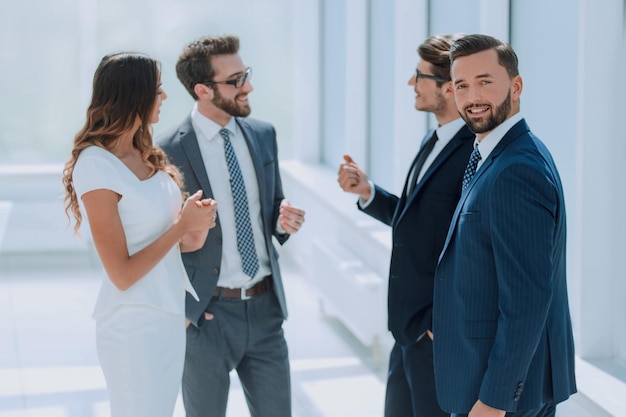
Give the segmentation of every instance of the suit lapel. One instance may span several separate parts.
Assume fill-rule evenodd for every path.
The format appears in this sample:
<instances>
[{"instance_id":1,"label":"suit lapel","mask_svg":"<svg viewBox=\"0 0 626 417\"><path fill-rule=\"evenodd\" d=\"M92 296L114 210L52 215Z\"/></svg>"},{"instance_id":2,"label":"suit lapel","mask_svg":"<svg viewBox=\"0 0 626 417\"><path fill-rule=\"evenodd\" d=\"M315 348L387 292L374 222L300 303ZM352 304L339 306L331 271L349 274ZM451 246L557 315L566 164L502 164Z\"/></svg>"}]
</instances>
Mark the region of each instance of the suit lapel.
<instances>
[{"instance_id":1,"label":"suit lapel","mask_svg":"<svg viewBox=\"0 0 626 417\"><path fill-rule=\"evenodd\" d=\"M416 183L416 177L419 176L419 172L415 172L416 170L416 165L421 156L428 141L431 138L435 131L435 129L429 129L423 139L421 143L420 148L413 161L411 165L405 182L405 186L403 190L403 196L407 196L407 190L412 184Z\"/></svg>"},{"instance_id":2,"label":"suit lapel","mask_svg":"<svg viewBox=\"0 0 626 417\"><path fill-rule=\"evenodd\" d=\"M409 184L413 181L414 175L419 175L419 173L414 173L416 163L425 144L432 135L435 129L429 129L425 135L420 145L420 148L410 166L404 185L400 198L399 202L396 208L392 222L392 226L398 221L406 206L407 201L410 196L407 196L407 191Z\"/></svg>"},{"instance_id":3,"label":"suit lapel","mask_svg":"<svg viewBox=\"0 0 626 417\"><path fill-rule=\"evenodd\" d=\"M406 193L407 184L405 184L401 201L399 215L397 212L393 224L397 224L406 212L406 210L413 202L420 192L426 182L456 150L460 146L462 145L467 133L470 131L464 126L450 141L439 154L428 168L423 177L416 186L410 195L405 197Z\"/></svg>"},{"instance_id":4,"label":"suit lapel","mask_svg":"<svg viewBox=\"0 0 626 417\"><path fill-rule=\"evenodd\" d=\"M498 157L503 150L512 142L521 135L529 131L529 128L524 119L522 119L517 123L507 132L489 155L486 161L481 166L467 186L464 194L468 194L480 178L492 164L493 160ZM463 196L462 199L464 201Z\"/></svg>"},{"instance_id":5,"label":"suit lapel","mask_svg":"<svg viewBox=\"0 0 626 417\"><path fill-rule=\"evenodd\" d=\"M522 119L513 126L503 137L493 150L485 161L480 167L461 195L460 199L454 212L448 232L439 260L440 262L454 234L460 213L469 194L474 187L480 180L484 173L490 168L493 163L494 159L500 155L506 147L522 134L529 132L529 128L524 119Z\"/></svg>"},{"instance_id":6,"label":"suit lapel","mask_svg":"<svg viewBox=\"0 0 626 417\"><path fill-rule=\"evenodd\" d=\"M213 195L210 183L202 157L198 143L198 139L192 125L190 117L188 118L186 123L180 128L180 139L182 148L190 164L191 169L196 177L203 191L203 198L209 197L213 198ZM186 190L190 192L194 190Z\"/></svg>"}]
</instances>

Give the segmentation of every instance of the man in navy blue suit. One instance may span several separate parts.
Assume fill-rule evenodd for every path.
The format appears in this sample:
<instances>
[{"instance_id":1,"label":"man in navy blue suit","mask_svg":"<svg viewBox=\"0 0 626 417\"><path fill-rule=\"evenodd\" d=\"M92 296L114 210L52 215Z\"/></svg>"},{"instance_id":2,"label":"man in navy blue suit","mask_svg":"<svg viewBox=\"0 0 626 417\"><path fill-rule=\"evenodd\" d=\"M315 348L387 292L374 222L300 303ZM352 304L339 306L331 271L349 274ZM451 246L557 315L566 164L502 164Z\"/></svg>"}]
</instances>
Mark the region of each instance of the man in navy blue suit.
<instances>
[{"instance_id":1,"label":"man in navy blue suit","mask_svg":"<svg viewBox=\"0 0 626 417\"><path fill-rule=\"evenodd\" d=\"M461 183L464 169L472 149L474 134L465 126L456 109L450 76L449 48L462 34L430 36L418 49L420 59L415 72L408 82L415 92L415 109L435 114L439 127L428 132L410 169L401 196L396 196L370 182L360 168L346 155L337 175L342 190L360 195L358 208L393 228L393 243L389 276L388 309L388 326L396 340L390 356L384 417L436 417L449 415L438 406L435 390L432 351L432 304L434 272L451 218L461 193Z\"/></svg>"},{"instance_id":2,"label":"man in navy blue suit","mask_svg":"<svg viewBox=\"0 0 626 417\"><path fill-rule=\"evenodd\" d=\"M450 50L451 74L458 111L477 137L464 177L463 192L453 217L436 272L433 321L436 387L440 405L454 416L486 417L497 416L554 416L557 404L576 392L574 369L574 350L566 282L566 223L562 185L552 157L542 142L532 134L519 111L523 80L519 77L517 56L509 45L487 35L470 35L457 41Z\"/></svg>"}]
</instances>

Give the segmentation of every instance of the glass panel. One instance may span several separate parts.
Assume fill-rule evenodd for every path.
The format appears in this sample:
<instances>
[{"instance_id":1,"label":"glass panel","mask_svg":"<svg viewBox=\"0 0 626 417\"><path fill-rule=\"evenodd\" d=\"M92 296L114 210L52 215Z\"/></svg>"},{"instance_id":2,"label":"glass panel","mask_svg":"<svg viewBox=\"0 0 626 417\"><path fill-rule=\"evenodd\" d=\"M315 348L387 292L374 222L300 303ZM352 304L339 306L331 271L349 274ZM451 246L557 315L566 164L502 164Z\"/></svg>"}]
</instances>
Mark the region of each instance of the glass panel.
<instances>
[{"instance_id":1,"label":"glass panel","mask_svg":"<svg viewBox=\"0 0 626 417\"><path fill-rule=\"evenodd\" d=\"M155 134L174 126L190 113L192 102L190 97L176 78L174 64L185 43L202 35L233 33L241 38L241 54L244 62L255 69L253 81L255 90L251 95L252 117L267 120L277 127L281 157L289 157L292 149L292 76L293 70L291 0L208 2L178 2L151 0L66 0L60 1L32 0L3 2L0 18L0 90L3 94L0 110L0 164L60 163L67 159L74 134L82 127L89 98L93 73L101 57L108 53L124 50L135 50L150 54L162 61L163 87L169 96L161 111L161 121L154 126Z\"/></svg>"}]
</instances>

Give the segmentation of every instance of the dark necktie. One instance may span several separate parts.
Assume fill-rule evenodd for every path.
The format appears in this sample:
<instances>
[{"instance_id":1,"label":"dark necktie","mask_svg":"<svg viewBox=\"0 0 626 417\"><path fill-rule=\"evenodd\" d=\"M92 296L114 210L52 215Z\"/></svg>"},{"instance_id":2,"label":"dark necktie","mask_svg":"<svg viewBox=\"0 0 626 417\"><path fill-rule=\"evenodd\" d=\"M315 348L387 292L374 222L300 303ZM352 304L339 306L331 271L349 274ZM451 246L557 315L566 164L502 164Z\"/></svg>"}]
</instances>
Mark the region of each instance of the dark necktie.
<instances>
[{"instance_id":1,"label":"dark necktie","mask_svg":"<svg viewBox=\"0 0 626 417\"><path fill-rule=\"evenodd\" d=\"M237 158L229 138L229 134L227 129L221 129L219 133L224 138L224 148L226 160L230 176L230 185L233 197L235 220L237 244L242 260L243 272L253 279L259 268L259 264L254 242L249 210L246 190Z\"/></svg>"},{"instance_id":2,"label":"dark necktie","mask_svg":"<svg viewBox=\"0 0 626 417\"><path fill-rule=\"evenodd\" d=\"M462 191L464 191L476 172L478 163L481 159L481 156L477 146L475 146L470 156L470 158L465 170L462 183Z\"/></svg>"},{"instance_id":3,"label":"dark necktie","mask_svg":"<svg viewBox=\"0 0 626 417\"><path fill-rule=\"evenodd\" d=\"M434 147L436 142L438 139L436 129L431 136L418 153L410 177L410 181L407 188L407 195L410 195L414 189L418 181L419 176L425 162Z\"/></svg>"}]
</instances>

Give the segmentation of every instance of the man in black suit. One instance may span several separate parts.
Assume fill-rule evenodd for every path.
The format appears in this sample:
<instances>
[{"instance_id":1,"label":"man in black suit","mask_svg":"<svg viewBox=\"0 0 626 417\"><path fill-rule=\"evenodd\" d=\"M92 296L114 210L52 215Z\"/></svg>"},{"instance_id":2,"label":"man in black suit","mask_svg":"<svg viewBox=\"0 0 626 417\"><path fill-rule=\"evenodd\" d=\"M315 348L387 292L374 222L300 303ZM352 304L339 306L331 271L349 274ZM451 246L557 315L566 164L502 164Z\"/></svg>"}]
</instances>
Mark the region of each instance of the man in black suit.
<instances>
[{"instance_id":1,"label":"man in black suit","mask_svg":"<svg viewBox=\"0 0 626 417\"><path fill-rule=\"evenodd\" d=\"M388 307L388 324L395 340L390 359L386 394L385 417L427 417L448 416L438 406L435 389L432 350L432 313L434 273L450 222L461 193L462 177L472 150L474 135L465 125L456 108L450 75L449 49L462 34L430 36L418 49L420 59L415 74L408 80L416 94L415 108L435 114L439 127L428 132L410 169L401 196L396 196L369 181L366 175L348 155L344 156L345 162L339 167L338 182L344 191L358 194L360 198L357 204L361 210L393 228L393 244L389 280Z\"/></svg>"}]
</instances>

